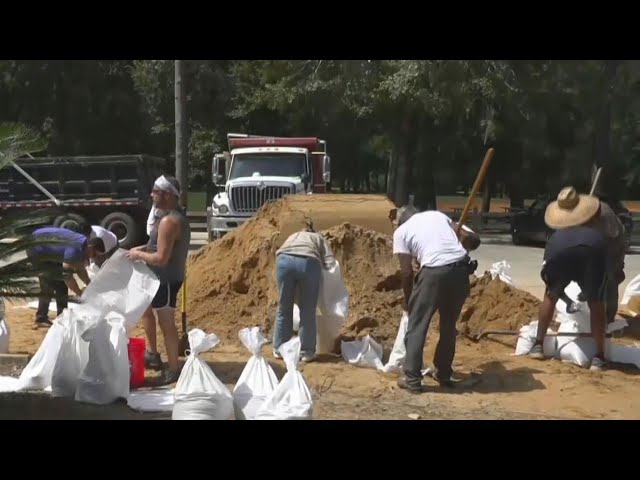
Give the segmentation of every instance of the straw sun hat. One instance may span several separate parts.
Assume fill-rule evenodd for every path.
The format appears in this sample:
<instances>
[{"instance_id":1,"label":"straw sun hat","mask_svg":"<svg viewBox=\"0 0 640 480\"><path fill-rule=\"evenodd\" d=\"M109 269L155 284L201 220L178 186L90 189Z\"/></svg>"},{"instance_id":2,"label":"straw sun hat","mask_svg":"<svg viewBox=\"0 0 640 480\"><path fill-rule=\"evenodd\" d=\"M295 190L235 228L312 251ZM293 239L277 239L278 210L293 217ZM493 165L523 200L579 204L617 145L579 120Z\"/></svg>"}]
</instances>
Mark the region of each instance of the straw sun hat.
<instances>
[{"instance_id":1,"label":"straw sun hat","mask_svg":"<svg viewBox=\"0 0 640 480\"><path fill-rule=\"evenodd\" d=\"M549 204L545 213L545 223L551 228L558 229L581 225L592 219L597 213L600 207L600 203L598 197L576 193L575 187L565 187L559 193L556 200Z\"/></svg>"}]
</instances>

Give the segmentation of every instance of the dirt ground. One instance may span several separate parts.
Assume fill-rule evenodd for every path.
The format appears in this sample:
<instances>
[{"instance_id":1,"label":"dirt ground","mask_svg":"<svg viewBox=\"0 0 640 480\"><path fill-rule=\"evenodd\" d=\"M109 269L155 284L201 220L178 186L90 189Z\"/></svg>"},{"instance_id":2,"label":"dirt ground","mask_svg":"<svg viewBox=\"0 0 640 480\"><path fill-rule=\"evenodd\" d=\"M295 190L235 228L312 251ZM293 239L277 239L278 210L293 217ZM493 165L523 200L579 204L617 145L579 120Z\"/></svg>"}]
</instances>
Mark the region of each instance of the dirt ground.
<instances>
[{"instance_id":1,"label":"dirt ground","mask_svg":"<svg viewBox=\"0 0 640 480\"><path fill-rule=\"evenodd\" d=\"M425 379L429 391L418 395L409 393L396 387L396 375L348 365L339 357L324 356L317 362L302 366L301 370L314 396L314 419L409 419L409 414L416 414L425 419L640 419L640 383L635 381L640 370L623 368L600 373L594 373L557 360L539 361L512 356L513 346L493 340L483 340L478 345L461 336L454 366L462 375L479 374L482 381L471 390L449 390L438 386L430 379ZM87 406L64 400L43 398L39 395L0 394L0 418L48 418L56 410L56 418L103 418L141 419L164 418L168 415L141 415L121 404L104 407ZM45 329L32 330L33 311L9 305L7 315L11 330L11 353L34 353L46 333ZM217 376L232 389L249 357L248 352L237 346L223 343L215 351L204 355ZM284 361L272 358L268 344L263 350L279 379L285 374ZM427 365L431 364L437 335L429 335L425 358ZM143 336L142 328L138 325L131 336ZM637 338L639 328L634 324L633 336ZM147 375L150 380L155 373L148 371Z\"/></svg>"}]
</instances>

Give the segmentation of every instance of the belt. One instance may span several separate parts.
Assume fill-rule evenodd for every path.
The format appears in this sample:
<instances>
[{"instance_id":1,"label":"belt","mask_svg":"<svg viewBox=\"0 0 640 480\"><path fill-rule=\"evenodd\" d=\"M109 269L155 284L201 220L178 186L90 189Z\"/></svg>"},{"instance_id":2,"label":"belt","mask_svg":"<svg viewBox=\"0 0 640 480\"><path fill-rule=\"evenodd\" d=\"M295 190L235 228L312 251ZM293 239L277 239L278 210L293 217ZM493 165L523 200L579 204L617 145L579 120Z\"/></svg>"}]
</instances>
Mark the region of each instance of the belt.
<instances>
[{"instance_id":1,"label":"belt","mask_svg":"<svg viewBox=\"0 0 640 480\"><path fill-rule=\"evenodd\" d=\"M470 261L470 257L467 256L462 259L458 261L452 263L434 267L425 266L421 268L428 269L436 269L449 267L453 267L453 268L466 266L468 265Z\"/></svg>"}]
</instances>

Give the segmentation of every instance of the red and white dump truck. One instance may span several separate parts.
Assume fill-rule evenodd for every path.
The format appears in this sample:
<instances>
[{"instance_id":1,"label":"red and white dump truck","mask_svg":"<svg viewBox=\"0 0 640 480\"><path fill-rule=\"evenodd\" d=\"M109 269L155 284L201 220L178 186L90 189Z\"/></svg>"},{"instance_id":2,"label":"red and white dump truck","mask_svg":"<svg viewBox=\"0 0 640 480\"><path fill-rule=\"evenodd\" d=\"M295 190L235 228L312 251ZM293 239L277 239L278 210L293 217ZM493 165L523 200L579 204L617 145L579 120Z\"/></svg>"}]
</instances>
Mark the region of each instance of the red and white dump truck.
<instances>
[{"instance_id":1,"label":"red and white dump truck","mask_svg":"<svg viewBox=\"0 0 640 480\"><path fill-rule=\"evenodd\" d=\"M214 186L225 188L214 196L211 206L207 207L207 228L209 241L216 240L254 216L265 203L276 200L285 196L326 192L331 179L330 168L330 158L327 154L326 141L313 137L275 137L240 134L227 134L229 151L214 156L212 174Z\"/></svg>"}]
</instances>

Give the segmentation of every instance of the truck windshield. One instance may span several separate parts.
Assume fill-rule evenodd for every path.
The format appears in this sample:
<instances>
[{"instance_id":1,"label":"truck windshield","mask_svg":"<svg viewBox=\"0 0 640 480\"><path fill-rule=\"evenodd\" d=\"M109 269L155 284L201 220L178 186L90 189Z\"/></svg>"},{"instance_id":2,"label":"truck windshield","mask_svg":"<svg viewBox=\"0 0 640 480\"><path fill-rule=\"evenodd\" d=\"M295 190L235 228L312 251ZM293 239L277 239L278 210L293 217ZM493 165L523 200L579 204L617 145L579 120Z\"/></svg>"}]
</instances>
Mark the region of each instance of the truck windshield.
<instances>
[{"instance_id":1,"label":"truck windshield","mask_svg":"<svg viewBox=\"0 0 640 480\"><path fill-rule=\"evenodd\" d=\"M232 179L242 177L250 177L256 172L263 176L274 176L297 177L301 176L305 171L306 155L301 153L276 153L271 152L267 153L235 154L229 176Z\"/></svg>"}]
</instances>

